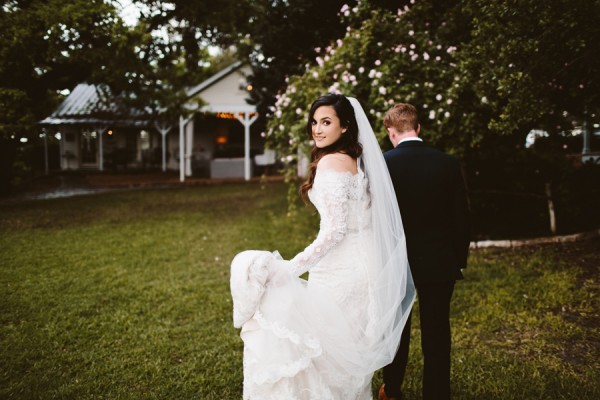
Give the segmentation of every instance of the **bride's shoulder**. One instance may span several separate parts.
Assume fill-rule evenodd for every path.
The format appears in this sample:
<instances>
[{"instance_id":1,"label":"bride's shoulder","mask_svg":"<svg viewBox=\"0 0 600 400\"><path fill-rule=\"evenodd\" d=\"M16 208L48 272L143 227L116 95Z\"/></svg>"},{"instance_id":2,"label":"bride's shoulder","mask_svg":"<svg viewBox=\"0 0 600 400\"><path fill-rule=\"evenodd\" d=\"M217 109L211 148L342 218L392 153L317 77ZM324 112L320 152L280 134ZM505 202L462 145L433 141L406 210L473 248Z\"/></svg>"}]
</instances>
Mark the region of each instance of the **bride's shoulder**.
<instances>
[{"instance_id":1,"label":"bride's shoulder","mask_svg":"<svg viewBox=\"0 0 600 400\"><path fill-rule=\"evenodd\" d=\"M357 164L355 159L348 155L343 153L332 153L324 156L320 159L317 165L317 171L322 171L349 172L354 175L357 171Z\"/></svg>"}]
</instances>

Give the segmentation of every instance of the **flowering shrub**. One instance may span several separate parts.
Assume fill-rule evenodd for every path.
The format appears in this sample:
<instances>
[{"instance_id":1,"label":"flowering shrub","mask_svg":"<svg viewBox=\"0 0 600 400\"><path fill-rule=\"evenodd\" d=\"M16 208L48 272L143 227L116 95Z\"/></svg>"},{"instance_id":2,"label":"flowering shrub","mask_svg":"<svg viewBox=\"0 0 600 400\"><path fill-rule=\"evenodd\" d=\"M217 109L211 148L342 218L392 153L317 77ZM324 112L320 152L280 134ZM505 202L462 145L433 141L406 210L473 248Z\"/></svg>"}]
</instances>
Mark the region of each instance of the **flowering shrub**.
<instances>
[{"instance_id":1,"label":"flowering shrub","mask_svg":"<svg viewBox=\"0 0 600 400\"><path fill-rule=\"evenodd\" d=\"M290 201L296 197L297 158L308 155L311 144L305 130L307 113L312 102L327 91L357 97L363 106L384 150L390 146L382 122L384 113L396 103L405 102L415 105L419 111L422 138L433 146L460 157L470 189L476 190L483 181L488 188L502 187L506 176L515 171L514 180L532 171L537 173L543 166L524 167L518 163L528 132L533 128L545 129L552 135L581 124L583 110L587 108L590 122L597 121L600 114L597 73L600 57L600 31L595 29L600 6L575 8L566 0L512 2L508 0L450 0L443 2L428 0L404 1L407 5L395 10L378 7L367 0L361 0L356 7L343 6L338 14L347 25L345 36L318 50L314 62L306 65L303 75L288 77L286 90L280 94L267 119L267 145L277 150L286 166L286 176L290 184ZM564 151L554 155L564 160ZM578 28L565 30L564 25ZM556 25L557 18L565 21ZM538 176L536 180L551 179Z\"/></svg>"},{"instance_id":2,"label":"flowering shrub","mask_svg":"<svg viewBox=\"0 0 600 400\"><path fill-rule=\"evenodd\" d=\"M469 122L469 113L460 108L462 99L465 95L456 66L457 43L448 43L449 23L437 20L428 2L413 2L394 12L387 10L375 8L366 1L359 2L354 9L344 5L339 14L348 24L345 37L337 40L324 49L317 49L318 55L313 64L306 64L304 75L288 77L286 91L277 95L277 100L269 115L266 135L268 146L277 150L282 162L286 165L286 176L291 183L297 175L296 167L299 155L308 156L311 144L306 132L307 116L311 103L324 93L331 92L356 97L364 107L383 149L389 148L386 132L382 124L383 114L396 103L405 102L415 105L420 113L422 129L421 136L427 141L452 153L461 153L479 140L475 129L465 130L465 123ZM422 18L430 14L432 18Z\"/></svg>"}]
</instances>

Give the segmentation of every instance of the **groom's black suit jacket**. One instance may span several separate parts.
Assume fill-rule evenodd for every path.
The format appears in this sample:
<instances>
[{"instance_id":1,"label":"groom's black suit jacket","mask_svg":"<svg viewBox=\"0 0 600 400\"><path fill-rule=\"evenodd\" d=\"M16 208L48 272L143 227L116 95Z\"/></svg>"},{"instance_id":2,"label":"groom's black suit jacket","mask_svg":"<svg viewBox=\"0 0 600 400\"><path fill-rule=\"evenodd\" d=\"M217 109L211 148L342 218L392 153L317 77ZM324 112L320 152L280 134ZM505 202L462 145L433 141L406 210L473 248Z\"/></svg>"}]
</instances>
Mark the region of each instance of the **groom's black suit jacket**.
<instances>
[{"instance_id":1,"label":"groom's black suit jacket","mask_svg":"<svg viewBox=\"0 0 600 400\"><path fill-rule=\"evenodd\" d=\"M461 269L466 267L469 244L469 226L468 209L461 171L457 159L440 151L427 146L422 141L404 141L393 149L384 154L396 194L406 236L409 263L415 284L451 281L462 279Z\"/></svg>"}]
</instances>

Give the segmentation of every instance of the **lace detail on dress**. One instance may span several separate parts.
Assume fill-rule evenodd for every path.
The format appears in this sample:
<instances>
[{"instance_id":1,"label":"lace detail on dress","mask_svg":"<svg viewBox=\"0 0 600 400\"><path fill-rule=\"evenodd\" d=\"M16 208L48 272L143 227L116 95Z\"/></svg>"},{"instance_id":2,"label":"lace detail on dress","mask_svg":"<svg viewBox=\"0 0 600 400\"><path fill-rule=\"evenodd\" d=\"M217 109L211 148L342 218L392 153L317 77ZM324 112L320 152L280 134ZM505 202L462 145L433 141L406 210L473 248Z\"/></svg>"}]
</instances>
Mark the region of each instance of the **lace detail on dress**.
<instances>
[{"instance_id":1,"label":"lace detail on dress","mask_svg":"<svg viewBox=\"0 0 600 400\"><path fill-rule=\"evenodd\" d=\"M271 384L276 382L282 378L288 378L296 376L299 372L309 367L312 359L321 355L322 349L319 341L309 335L303 335L290 329L279 322L271 322L266 319L260 311L257 311L254 317L262 329L271 331L278 339L284 339L288 340L295 345L297 349L303 349L301 357L287 364L274 364L262 369L254 374L253 379L256 384L261 385L266 383Z\"/></svg>"},{"instance_id":2,"label":"lace detail on dress","mask_svg":"<svg viewBox=\"0 0 600 400\"><path fill-rule=\"evenodd\" d=\"M274 254L264 251L247 251L237 255L232 262L231 267L231 273L230 286L233 302L233 315L234 327L240 328L247 321L251 318L257 309L265 289L268 278L268 265L274 258Z\"/></svg>"},{"instance_id":3,"label":"lace detail on dress","mask_svg":"<svg viewBox=\"0 0 600 400\"><path fill-rule=\"evenodd\" d=\"M359 197L363 175L359 172L355 175L348 171L343 172L330 170L317 170L312 188L309 194L309 198L316 208L320 216L320 228L316 239L300 253L291 260L291 267L294 274L299 276L308 271L315 265L334 247L344 238L348 231L348 223L349 201Z\"/></svg>"},{"instance_id":4,"label":"lace detail on dress","mask_svg":"<svg viewBox=\"0 0 600 400\"><path fill-rule=\"evenodd\" d=\"M353 374L346 368L360 361L360 354L353 354L351 349L369 339L372 310L372 285L369 269L374 255L371 227L370 197L367 191L367 179L360 168L357 174L328 170L318 170L309 198L319 212L321 220L319 232L315 240L291 261L275 259L268 265L269 277L257 311L243 327L242 336L244 343L244 400L371 400L371 386L372 372ZM308 280L296 278L306 271L311 271ZM284 269L287 273L277 279L279 269Z\"/></svg>"}]
</instances>

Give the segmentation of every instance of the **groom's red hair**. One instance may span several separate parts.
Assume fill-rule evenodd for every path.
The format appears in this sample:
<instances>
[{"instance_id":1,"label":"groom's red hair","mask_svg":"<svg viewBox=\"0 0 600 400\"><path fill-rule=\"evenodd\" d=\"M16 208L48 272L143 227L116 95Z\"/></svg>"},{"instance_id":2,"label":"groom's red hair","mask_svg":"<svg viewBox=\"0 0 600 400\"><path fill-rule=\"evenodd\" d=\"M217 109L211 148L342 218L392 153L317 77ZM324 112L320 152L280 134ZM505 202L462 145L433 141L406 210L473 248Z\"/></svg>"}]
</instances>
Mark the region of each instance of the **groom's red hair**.
<instances>
[{"instance_id":1,"label":"groom's red hair","mask_svg":"<svg viewBox=\"0 0 600 400\"><path fill-rule=\"evenodd\" d=\"M399 133L417 130L419 124L417 110L413 105L406 103L398 103L388 110L384 116L383 123L386 128L395 128Z\"/></svg>"}]
</instances>

